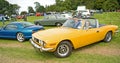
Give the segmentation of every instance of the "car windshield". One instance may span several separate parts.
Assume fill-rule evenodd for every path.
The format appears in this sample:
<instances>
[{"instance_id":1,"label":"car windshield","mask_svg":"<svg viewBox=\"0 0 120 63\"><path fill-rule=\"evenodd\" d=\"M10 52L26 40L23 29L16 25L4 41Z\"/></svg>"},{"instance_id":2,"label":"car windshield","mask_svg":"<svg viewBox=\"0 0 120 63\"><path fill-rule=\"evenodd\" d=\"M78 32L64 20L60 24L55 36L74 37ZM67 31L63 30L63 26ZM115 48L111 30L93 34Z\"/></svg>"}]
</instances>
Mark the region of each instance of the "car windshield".
<instances>
[{"instance_id":1,"label":"car windshield","mask_svg":"<svg viewBox=\"0 0 120 63\"><path fill-rule=\"evenodd\" d=\"M43 18L45 19L65 19L62 15L56 14L54 15L48 15Z\"/></svg>"},{"instance_id":2,"label":"car windshield","mask_svg":"<svg viewBox=\"0 0 120 63\"><path fill-rule=\"evenodd\" d=\"M82 27L81 20L80 23L77 27L74 27L75 23L76 22L72 19L68 19L63 25L63 27L75 28L80 29Z\"/></svg>"},{"instance_id":3,"label":"car windshield","mask_svg":"<svg viewBox=\"0 0 120 63\"><path fill-rule=\"evenodd\" d=\"M29 22L24 22L22 23L23 27L27 27L35 25Z\"/></svg>"}]
</instances>

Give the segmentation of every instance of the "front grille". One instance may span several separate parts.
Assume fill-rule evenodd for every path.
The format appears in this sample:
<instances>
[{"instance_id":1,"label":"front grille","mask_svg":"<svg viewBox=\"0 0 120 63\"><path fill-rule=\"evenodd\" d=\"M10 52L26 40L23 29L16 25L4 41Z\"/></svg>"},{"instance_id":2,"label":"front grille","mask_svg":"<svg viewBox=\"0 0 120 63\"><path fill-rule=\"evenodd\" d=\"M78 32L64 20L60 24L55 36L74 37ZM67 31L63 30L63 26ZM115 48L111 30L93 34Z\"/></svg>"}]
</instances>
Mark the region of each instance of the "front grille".
<instances>
[{"instance_id":1,"label":"front grille","mask_svg":"<svg viewBox=\"0 0 120 63\"><path fill-rule=\"evenodd\" d=\"M39 43L39 39L35 38L34 37L34 41L38 43Z\"/></svg>"}]
</instances>

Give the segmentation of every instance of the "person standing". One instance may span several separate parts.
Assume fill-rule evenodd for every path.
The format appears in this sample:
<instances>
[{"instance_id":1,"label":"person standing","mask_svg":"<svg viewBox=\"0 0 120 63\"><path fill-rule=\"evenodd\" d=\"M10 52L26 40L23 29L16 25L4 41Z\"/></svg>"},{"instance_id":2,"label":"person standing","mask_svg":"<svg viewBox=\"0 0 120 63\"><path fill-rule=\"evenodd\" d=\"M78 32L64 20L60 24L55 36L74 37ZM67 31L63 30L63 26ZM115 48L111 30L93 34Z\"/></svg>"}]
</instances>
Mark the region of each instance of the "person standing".
<instances>
[{"instance_id":1,"label":"person standing","mask_svg":"<svg viewBox=\"0 0 120 63\"><path fill-rule=\"evenodd\" d=\"M27 21L27 17L25 13L23 16L23 20L26 21Z\"/></svg>"},{"instance_id":2,"label":"person standing","mask_svg":"<svg viewBox=\"0 0 120 63\"><path fill-rule=\"evenodd\" d=\"M79 11L77 16L78 18L82 18L82 13L83 12Z\"/></svg>"},{"instance_id":3,"label":"person standing","mask_svg":"<svg viewBox=\"0 0 120 63\"><path fill-rule=\"evenodd\" d=\"M4 26L5 24L4 15L3 17L2 15L2 22Z\"/></svg>"}]
</instances>

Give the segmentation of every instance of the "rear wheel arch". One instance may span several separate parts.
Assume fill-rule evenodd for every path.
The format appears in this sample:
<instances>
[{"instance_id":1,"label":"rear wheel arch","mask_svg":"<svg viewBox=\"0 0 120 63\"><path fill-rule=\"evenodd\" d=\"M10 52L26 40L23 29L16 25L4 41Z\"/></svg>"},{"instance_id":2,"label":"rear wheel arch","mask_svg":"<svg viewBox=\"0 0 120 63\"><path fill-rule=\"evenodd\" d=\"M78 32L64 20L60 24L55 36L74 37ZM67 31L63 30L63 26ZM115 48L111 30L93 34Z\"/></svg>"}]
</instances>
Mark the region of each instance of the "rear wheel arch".
<instances>
[{"instance_id":1,"label":"rear wheel arch","mask_svg":"<svg viewBox=\"0 0 120 63\"><path fill-rule=\"evenodd\" d=\"M113 35L113 31L111 30L107 32L106 34L109 32L111 32Z\"/></svg>"},{"instance_id":2,"label":"rear wheel arch","mask_svg":"<svg viewBox=\"0 0 120 63\"><path fill-rule=\"evenodd\" d=\"M60 22L56 22L55 25L58 26L62 26L62 23Z\"/></svg>"},{"instance_id":3,"label":"rear wheel arch","mask_svg":"<svg viewBox=\"0 0 120 63\"><path fill-rule=\"evenodd\" d=\"M42 25L38 22L35 22L35 25Z\"/></svg>"},{"instance_id":4,"label":"rear wheel arch","mask_svg":"<svg viewBox=\"0 0 120 63\"><path fill-rule=\"evenodd\" d=\"M103 41L108 43L109 42L110 42L112 38L113 32L111 30L106 33L104 38Z\"/></svg>"}]
</instances>

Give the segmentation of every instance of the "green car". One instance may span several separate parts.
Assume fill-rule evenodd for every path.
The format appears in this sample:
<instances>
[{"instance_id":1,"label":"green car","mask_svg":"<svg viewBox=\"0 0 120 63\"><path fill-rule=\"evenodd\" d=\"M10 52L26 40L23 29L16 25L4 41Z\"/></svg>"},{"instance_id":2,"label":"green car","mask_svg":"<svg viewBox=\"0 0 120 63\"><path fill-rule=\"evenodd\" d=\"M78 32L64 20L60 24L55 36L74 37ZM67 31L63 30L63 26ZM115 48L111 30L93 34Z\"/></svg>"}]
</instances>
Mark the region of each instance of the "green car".
<instances>
[{"instance_id":1,"label":"green car","mask_svg":"<svg viewBox=\"0 0 120 63\"><path fill-rule=\"evenodd\" d=\"M67 20L64 16L60 15L46 15L44 18L44 19L34 21L34 24L37 25L51 25L60 26Z\"/></svg>"}]
</instances>

